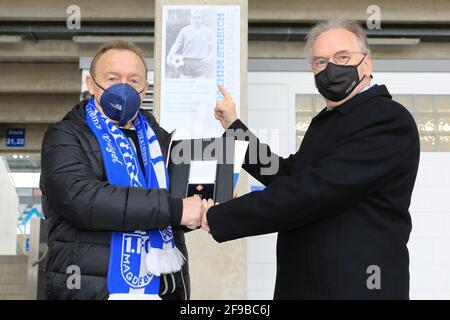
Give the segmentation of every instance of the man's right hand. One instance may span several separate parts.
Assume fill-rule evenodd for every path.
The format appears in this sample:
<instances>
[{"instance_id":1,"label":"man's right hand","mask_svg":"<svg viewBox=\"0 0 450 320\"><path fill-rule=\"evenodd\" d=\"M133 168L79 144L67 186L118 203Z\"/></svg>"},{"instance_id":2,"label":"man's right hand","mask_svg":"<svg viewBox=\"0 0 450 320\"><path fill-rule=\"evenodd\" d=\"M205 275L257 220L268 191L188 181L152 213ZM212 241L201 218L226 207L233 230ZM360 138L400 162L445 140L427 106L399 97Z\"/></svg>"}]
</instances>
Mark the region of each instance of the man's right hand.
<instances>
[{"instance_id":1,"label":"man's right hand","mask_svg":"<svg viewBox=\"0 0 450 320\"><path fill-rule=\"evenodd\" d=\"M201 223L202 213L203 208L201 198L197 195L193 195L193 196L183 199L183 210L182 215L181 224L191 229L195 229L199 227Z\"/></svg>"},{"instance_id":2,"label":"man's right hand","mask_svg":"<svg viewBox=\"0 0 450 320\"><path fill-rule=\"evenodd\" d=\"M217 100L215 110L214 108L215 114L215 118L220 121L221 124L224 129L227 129L234 121L238 119L235 104L231 96L227 90L223 86L219 85L218 87L224 98L222 101Z\"/></svg>"}]
</instances>

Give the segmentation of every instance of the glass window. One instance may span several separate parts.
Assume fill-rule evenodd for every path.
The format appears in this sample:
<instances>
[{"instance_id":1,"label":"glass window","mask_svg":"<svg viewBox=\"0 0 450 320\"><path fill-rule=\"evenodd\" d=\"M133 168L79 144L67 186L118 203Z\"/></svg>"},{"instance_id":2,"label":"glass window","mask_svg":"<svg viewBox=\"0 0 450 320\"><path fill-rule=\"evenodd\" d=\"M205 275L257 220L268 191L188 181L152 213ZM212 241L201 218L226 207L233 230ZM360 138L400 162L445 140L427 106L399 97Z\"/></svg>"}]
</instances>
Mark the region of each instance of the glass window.
<instances>
[{"instance_id":1,"label":"glass window","mask_svg":"<svg viewBox=\"0 0 450 320\"><path fill-rule=\"evenodd\" d=\"M420 136L421 151L430 152L441 152L450 151L450 95L393 95L393 99L401 104L411 112L416 122ZM300 94L296 96L296 146L298 150L305 133L313 117L325 107L324 99L319 94L312 94L306 95Z\"/></svg>"}]
</instances>

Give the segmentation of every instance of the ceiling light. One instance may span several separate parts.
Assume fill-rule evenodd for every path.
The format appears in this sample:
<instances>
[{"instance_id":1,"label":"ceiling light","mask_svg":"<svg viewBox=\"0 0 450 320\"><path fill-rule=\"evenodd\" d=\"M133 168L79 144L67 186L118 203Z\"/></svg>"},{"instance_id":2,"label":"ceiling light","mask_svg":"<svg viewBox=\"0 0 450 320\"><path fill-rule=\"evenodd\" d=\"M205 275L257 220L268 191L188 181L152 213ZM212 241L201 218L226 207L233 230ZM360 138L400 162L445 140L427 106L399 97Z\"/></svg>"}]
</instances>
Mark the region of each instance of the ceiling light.
<instances>
[{"instance_id":1,"label":"ceiling light","mask_svg":"<svg viewBox=\"0 0 450 320\"><path fill-rule=\"evenodd\" d=\"M72 38L73 42L81 44L98 44L107 42L115 40L124 40L136 43L154 43L154 37L148 36L73 36Z\"/></svg>"},{"instance_id":2,"label":"ceiling light","mask_svg":"<svg viewBox=\"0 0 450 320\"><path fill-rule=\"evenodd\" d=\"M376 45L383 46L397 46L414 45L418 45L420 42L420 38L369 38L368 40L368 44L374 46L378 46Z\"/></svg>"},{"instance_id":3,"label":"ceiling light","mask_svg":"<svg viewBox=\"0 0 450 320\"><path fill-rule=\"evenodd\" d=\"M22 41L22 36L10 35L0 35L0 44L5 44L18 43Z\"/></svg>"}]
</instances>

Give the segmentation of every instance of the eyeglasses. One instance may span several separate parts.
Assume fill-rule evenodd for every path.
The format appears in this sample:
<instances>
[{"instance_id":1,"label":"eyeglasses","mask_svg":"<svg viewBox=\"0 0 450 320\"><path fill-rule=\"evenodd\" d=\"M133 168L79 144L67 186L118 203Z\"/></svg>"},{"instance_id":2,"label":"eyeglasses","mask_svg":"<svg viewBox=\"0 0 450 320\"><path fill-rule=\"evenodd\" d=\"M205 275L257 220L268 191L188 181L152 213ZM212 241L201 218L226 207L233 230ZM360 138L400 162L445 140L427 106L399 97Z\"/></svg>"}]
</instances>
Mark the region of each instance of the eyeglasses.
<instances>
[{"instance_id":1,"label":"eyeglasses","mask_svg":"<svg viewBox=\"0 0 450 320\"><path fill-rule=\"evenodd\" d=\"M340 65L346 65L350 60L353 54L359 53L364 55L364 57L368 55L367 54L362 52L351 52L346 50L342 50L337 52L332 56L332 60L335 64ZM312 61L312 67L314 71L318 72L324 70L331 59L330 58L318 57L314 57Z\"/></svg>"}]
</instances>

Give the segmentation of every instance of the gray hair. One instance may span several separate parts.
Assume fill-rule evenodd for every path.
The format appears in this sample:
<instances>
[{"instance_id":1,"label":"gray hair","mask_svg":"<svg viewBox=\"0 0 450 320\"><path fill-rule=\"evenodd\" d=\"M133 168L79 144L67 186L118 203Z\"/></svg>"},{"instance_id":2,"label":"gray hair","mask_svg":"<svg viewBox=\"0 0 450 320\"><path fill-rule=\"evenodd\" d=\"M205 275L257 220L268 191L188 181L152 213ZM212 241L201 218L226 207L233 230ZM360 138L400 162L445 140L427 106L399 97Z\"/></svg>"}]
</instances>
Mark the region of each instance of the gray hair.
<instances>
[{"instance_id":1,"label":"gray hair","mask_svg":"<svg viewBox=\"0 0 450 320\"><path fill-rule=\"evenodd\" d=\"M317 23L310 31L306 37L305 51L305 55L307 59L311 64L312 60L312 50L315 40L323 33L329 30L334 29L344 29L349 31L353 33L357 38L359 46L362 52L366 54L370 54L370 51L366 34L362 27L356 21L346 20L331 20Z\"/></svg>"}]
</instances>

